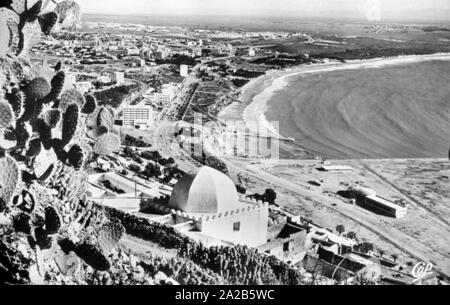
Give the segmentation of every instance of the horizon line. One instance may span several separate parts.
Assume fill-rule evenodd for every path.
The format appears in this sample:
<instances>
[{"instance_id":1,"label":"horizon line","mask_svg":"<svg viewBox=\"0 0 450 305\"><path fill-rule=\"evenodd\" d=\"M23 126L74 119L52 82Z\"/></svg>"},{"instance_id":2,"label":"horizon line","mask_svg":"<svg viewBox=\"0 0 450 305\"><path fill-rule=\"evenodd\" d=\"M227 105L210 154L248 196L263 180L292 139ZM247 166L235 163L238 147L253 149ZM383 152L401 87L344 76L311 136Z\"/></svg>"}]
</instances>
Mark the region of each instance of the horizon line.
<instances>
[{"instance_id":1,"label":"horizon line","mask_svg":"<svg viewBox=\"0 0 450 305\"><path fill-rule=\"evenodd\" d=\"M248 18L300 18L323 19L333 19L363 21L370 23L402 22L418 22L422 23L426 22L433 23L450 23L450 19L435 19L415 18L413 17L409 19L407 18L386 18L382 20L378 21L370 21L362 16L331 16L309 15L310 16L302 15L264 14L204 14L182 13L111 13L91 12L82 13L82 16L87 15L116 16L141 17L153 16L166 17L228 17L242 17L244 16Z\"/></svg>"}]
</instances>

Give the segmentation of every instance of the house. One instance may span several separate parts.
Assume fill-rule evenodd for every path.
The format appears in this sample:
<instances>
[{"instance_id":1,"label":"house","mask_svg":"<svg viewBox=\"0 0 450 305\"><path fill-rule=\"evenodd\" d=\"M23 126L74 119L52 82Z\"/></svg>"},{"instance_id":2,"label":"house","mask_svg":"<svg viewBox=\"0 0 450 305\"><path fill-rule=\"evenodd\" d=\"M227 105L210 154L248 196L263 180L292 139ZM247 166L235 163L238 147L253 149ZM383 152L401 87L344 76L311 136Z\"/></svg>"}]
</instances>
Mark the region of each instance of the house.
<instances>
[{"instance_id":1,"label":"house","mask_svg":"<svg viewBox=\"0 0 450 305\"><path fill-rule=\"evenodd\" d=\"M178 231L184 229L184 233L209 245L222 243L246 245L252 247L257 247L267 243L267 232L269 215L268 204L253 202L244 202L239 199L236 188L232 180L225 174L206 166L196 172L188 173L177 182L167 205L155 204L153 208L173 217L172 224L177 226Z\"/></svg>"}]
</instances>

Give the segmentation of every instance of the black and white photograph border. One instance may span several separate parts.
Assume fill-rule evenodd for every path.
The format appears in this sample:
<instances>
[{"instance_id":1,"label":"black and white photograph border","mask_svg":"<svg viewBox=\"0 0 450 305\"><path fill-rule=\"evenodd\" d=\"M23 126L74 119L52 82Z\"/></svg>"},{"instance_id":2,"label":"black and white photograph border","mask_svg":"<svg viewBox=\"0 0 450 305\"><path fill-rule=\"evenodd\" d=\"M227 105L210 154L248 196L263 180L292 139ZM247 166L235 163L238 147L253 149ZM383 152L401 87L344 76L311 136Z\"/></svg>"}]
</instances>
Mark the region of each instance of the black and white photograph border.
<instances>
[{"instance_id":1,"label":"black and white photograph border","mask_svg":"<svg viewBox=\"0 0 450 305\"><path fill-rule=\"evenodd\" d=\"M450 281L450 6L448 0L226 0L0 0L0 285L125 285L174 286L165 297L181 302L248 301L273 301L281 298L280 286L447 285Z\"/></svg>"}]
</instances>

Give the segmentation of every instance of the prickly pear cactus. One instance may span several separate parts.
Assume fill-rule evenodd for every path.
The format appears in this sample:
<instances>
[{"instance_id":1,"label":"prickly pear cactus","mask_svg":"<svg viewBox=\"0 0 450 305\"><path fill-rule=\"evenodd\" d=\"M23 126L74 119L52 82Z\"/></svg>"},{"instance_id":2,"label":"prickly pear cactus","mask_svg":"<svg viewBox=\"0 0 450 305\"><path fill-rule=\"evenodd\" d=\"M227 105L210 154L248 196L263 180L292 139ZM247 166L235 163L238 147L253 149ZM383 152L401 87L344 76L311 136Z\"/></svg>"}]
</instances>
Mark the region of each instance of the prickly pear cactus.
<instances>
[{"instance_id":1,"label":"prickly pear cactus","mask_svg":"<svg viewBox=\"0 0 450 305\"><path fill-rule=\"evenodd\" d=\"M111 266L110 262L99 247L95 245L87 243L83 243L77 246L76 251L77 255L85 262L89 265L96 270L101 271L108 271Z\"/></svg>"},{"instance_id":2,"label":"prickly pear cactus","mask_svg":"<svg viewBox=\"0 0 450 305\"><path fill-rule=\"evenodd\" d=\"M61 97L59 107L60 108L62 112L66 112L66 110L70 105L74 104L78 106L80 108L82 108L84 104L84 99L83 95L77 90L75 89L71 89L64 92Z\"/></svg>"},{"instance_id":3,"label":"prickly pear cactus","mask_svg":"<svg viewBox=\"0 0 450 305\"><path fill-rule=\"evenodd\" d=\"M108 155L119 150L120 146L120 139L118 136L111 133L107 133L107 134L100 136L94 146L93 152L96 154L101 155Z\"/></svg>"},{"instance_id":4,"label":"prickly pear cactus","mask_svg":"<svg viewBox=\"0 0 450 305\"><path fill-rule=\"evenodd\" d=\"M16 192L20 179L19 173L19 168L17 162L13 158L9 156L4 156L6 157L0 158L0 199L8 205L11 201L15 192Z\"/></svg>"},{"instance_id":5,"label":"prickly pear cactus","mask_svg":"<svg viewBox=\"0 0 450 305\"><path fill-rule=\"evenodd\" d=\"M104 254L107 255L114 249L122 237L125 232L125 228L120 223L114 222L109 222L102 227L99 233L98 238L98 242L101 249Z\"/></svg>"},{"instance_id":6,"label":"prickly pear cactus","mask_svg":"<svg viewBox=\"0 0 450 305\"><path fill-rule=\"evenodd\" d=\"M59 214L55 208L51 206L49 206L45 208L45 231L48 235L52 235L57 233L61 227L62 222Z\"/></svg>"},{"instance_id":7,"label":"prickly pear cactus","mask_svg":"<svg viewBox=\"0 0 450 305\"><path fill-rule=\"evenodd\" d=\"M64 146L68 144L72 139L77 129L78 125L79 110L79 106L76 104L70 104L66 109L64 114L63 117L62 138L62 143Z\"/></svg>"},{"instance_id":8,"label":"prickly pear cactus","mask_svg":"<svg viewBox=\"0 0 450 305\"><path fill-rule=\"evenodd\" d=\"M5 101L1 100L0 101L0 128L6 128L12 125L12 124L15 120L15 115L13 109L10 104Z\"/></svg>"},{"instance_id":9,"label":"prickly pear cactus","mask_svg":"<svg viewBox=\"0 0 450 305\"><path fill-rule=\"evenodd\" d=\"M82 112L85 114L91 114L94 112L97 107L97 103L96 99L92 94L91 96L90 94L85 96L85 103L83 107Z\"/></svg>"},{"instance_id":10,"label":"prickly pear cactus","mask_svg":"<svg viewBox=\"0 0 450 305\"><path fill-rule=\"evenodd\" d=\"M0 19L0 57L4 56L8 53L11 41L11 34L6 22L6 19L2 19L1 21Z\"/></svg>"},{"instance_id":11,"label":"prickly pear cactus","mask_svg":"<svg viewBox=\"0 0 450 305\"><path fill-rule=\"evenodd\" d=\"M66 276L72 277L76 275L76 274L80 269L81 262L77 255L73 252L66 254L62 251L58 251L55 255L54 259L61 273Z\"/></svg>"}]
</instances>

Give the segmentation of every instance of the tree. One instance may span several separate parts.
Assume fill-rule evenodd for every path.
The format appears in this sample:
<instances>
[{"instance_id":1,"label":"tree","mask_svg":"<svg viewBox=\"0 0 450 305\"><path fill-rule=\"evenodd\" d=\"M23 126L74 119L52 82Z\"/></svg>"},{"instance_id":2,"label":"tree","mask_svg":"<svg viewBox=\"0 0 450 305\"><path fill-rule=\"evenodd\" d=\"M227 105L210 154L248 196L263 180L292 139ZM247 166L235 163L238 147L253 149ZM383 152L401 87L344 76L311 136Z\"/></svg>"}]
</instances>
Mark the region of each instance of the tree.
<instances>
[{"instance_id":1,"label":"tree","mask_svg":"<svg viewBox=\"0 0 450 305\"><path fill-rule=\"evenodd\" d=\"M130 158L134 156L134 151L128 146L127 145L124 149L124 151L123 151L125 156L130 157Z\"/></svg>"},{"instance_id":2,"label":"tree","mask_svg":"<svg viewBox=\"0 0 450 305\"><path fill-rule=\"evenodd\" d=\"M343 232L345 232L345 227L343 225L339 225L336 227L336 231L340 234L338 235L342 235Z\"/></svg>"},{"instance_id":3,"label":"tree","mask_svg":"<svg viewBox=\"0 0 450 305\"><path fill-rule=\"evenodd\" d=\"M149 162L146 166L143 172L143 174L149 178L154 177L158 177L162 174L161 169L159 165L155 164Z\"/></svg>"},{"instance_id":4,"label":"tree","mask_svg":"<svg viewBox=\"0 0 450 305\"><path fill-rule=\"evenodd\" d=\"M138 173L136 172L140 172L140 167L134 164L130 164L129 166L129 170Z\"/></svg>"},{"instance_id":5,"label":"tree","mask_svg":"<svg viewBox=\"0 0 450 305\"><path fill-rule=\"evenodd\" d=\"M359 244L354 247L355 251L363 253L368 253L374 250L374 248L373 244L366 242L364 242Z\"/></svg>"},{"instance_id":6,"label":"tree","mask_svg":"<svg viewBox=\"0 0 450 305\"><path fill-rule=\"evenodd\" d=\"M355 240L357 239L357 236L355 232L351 231L347 233L346 236L346 237L350 239Z\"/></svg>"},{"instance_id":7,"label":"tree","mask_svg":"<svg viewBox=\"0 0 450 305\"><path fill-rule=\"evenodd\" d=\"M272 189L266 189L264 195L265 199L271 204L275 204L275 199L276 201L277 196L276 192Z\"/></svg>"},{"instance_id":8,"label":"tree","mask_svg":"<svg viewBox=\"0 0 450 305\"><path fill-rule=\"evenodd\" d=\"M392 254L391 257L394 261L395 262L397 262L398 259L398 255L396 254Z\"/></svg>"}]
</instances>

